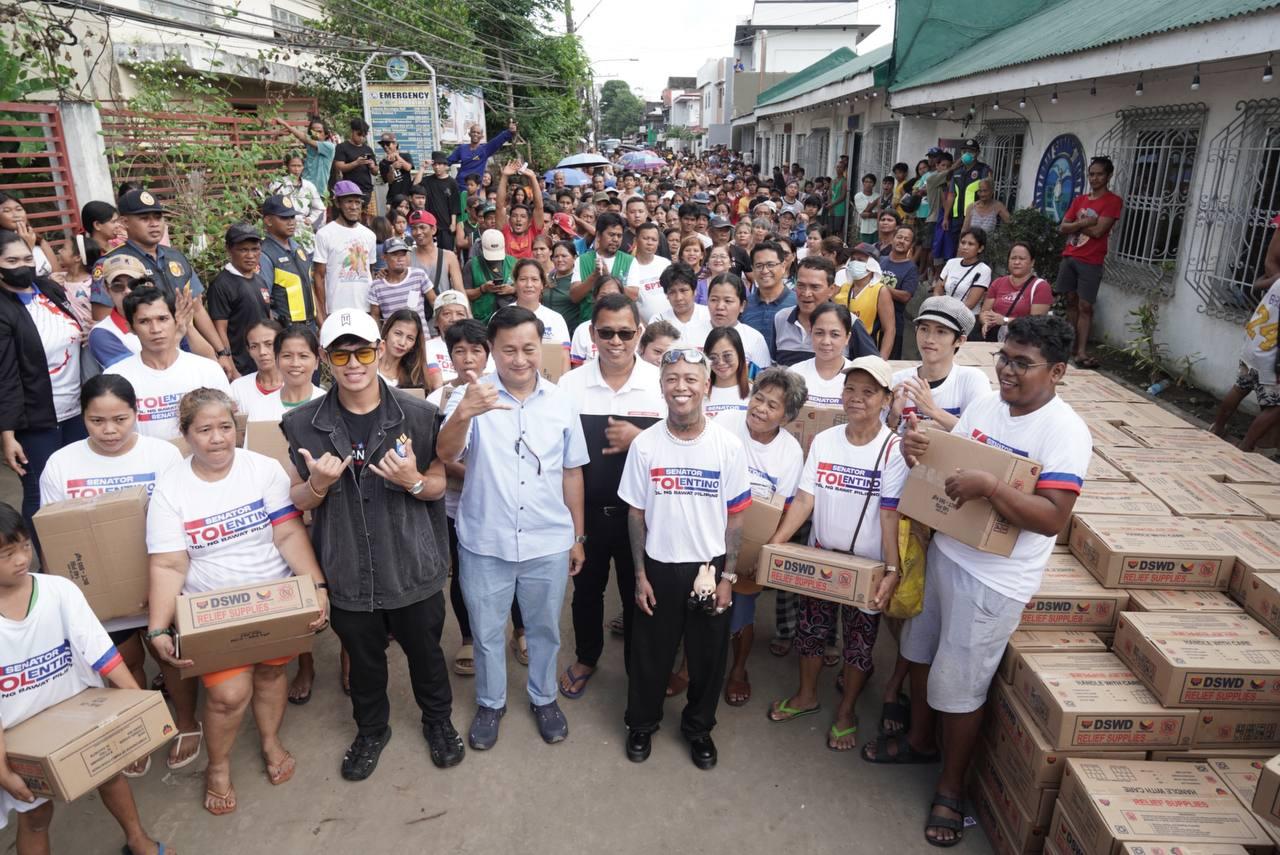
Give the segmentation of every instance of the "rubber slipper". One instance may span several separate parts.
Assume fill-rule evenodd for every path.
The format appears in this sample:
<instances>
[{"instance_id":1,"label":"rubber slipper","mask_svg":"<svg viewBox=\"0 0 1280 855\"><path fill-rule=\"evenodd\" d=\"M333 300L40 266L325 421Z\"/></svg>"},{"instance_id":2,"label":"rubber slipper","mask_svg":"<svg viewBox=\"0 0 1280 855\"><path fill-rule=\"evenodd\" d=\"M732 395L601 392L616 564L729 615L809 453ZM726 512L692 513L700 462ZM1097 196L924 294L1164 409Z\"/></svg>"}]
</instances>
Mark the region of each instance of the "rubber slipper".
<instances>
[{"instance_id":1,"label":"rubber slipper","mask_svg":"<svg viewBox=\"0 0 1280 855\"><path fill-rule=\"evenodd\" d=\"M909 699L905 694L899 693L898 700L884 702L880 716L880 732L885 735L892 736L901 735L909 729L910 723L910 708ZM890 730L885 727L886 722L896 723L900 727L896 730Z\"/></svg>"},{"instance_id":2,"label":"rubber slipper","mask_svg":"<svg viewBox=\"0 0 1280 855\"><path fill-rule=\"evenodd\" d=\"M856 747L856 743L848 748L841 748L833 743L848 736L856 734L858 730L858 722L855 716L855 721L853 725L846 729L840 729L834 722L830 727L828 733L827 747L832 751L843 752L851 750Z\"/></svg>"},{"instance_id":3,"label":"rubber slipper","mask_svg":"<svg viewBox=\"0 0 1280 855\"><path fill-rule=\"evenodd\" d=\"M306 694L296 697L291 695L287 696L287 699L290 704L299 706L307 704L311 700L312 692L310 689Z\"/></svg>"},{"instance_id":4,"label":"rubber slipper","mask_svg":"<svg viewBox=\"0 0 1280 855\"><path fill-rule=\"evenodd\" d=\"M830 668L835 667L841 663L841 654L837 652L828 652L823 654L822 659L822 663L825 668Z\"/></svg>"},{"instance_id":5,"label":"rubber slipper","mask_svg":"<svg viewBox=\"0 0 1280 855\"><path fill-rule=\"evenodd\" d=\"M197 731L185 732L181 732L176 736L177 746L180 751L183 738L198 737L198 743L196 751L186 758L175 763L166 759L166 765L171 771L175 771L191 764L197 759L201 751L203 744L203 723L199 722Z\"/></svg>"},{"instance_id":6,"label":"rubber slipper","mask_svg":"<svg viewBox=\"0 0 1280 855\"><path fill-rule=\"evenodd\" d=\"M672 673L669 678L668 685L666 689L666 697L673 697L682 693L687 689L689 682L688 678L677 673Z\"/></svg>"},{"instance_id":7,"label":"rubber slipper","mask_svg":"<svg viewBox=\"0 0 1280 855\"><path fill-rule=\"evenodd\" d=\"M726 703L732 706L739 707L744 705L750 700L752 693L751 685L749 679L739 680L728 679L725 690L725 699ZM740 698L735 700L733 696Z\"/></svg>"},{"instance_id":8,"label":"rubber slipper","mask_svg":"<svg viewBox=\"0 0 1280 855\"><path fill-rule=\"evenodd\" d=\"M571 689L567 690L561 682L559 689L560 693L571 699L579 699L585 692L587 684L595 672L594 671L582 674L575 675L572 670L572 665L565 669L564 675L568 678ZM574 690L573 687L579 687Z\"/></svg>"},{"instance_id":9,"label":"rubber slipper","mask_svg":"<svg viewBox=\"0 0 1280 855\"><path fill-rule=\"evenodd\" d=\"M151 768L152 758L149 754L146 758L145 763L141 771L135 772L123 771L124 777L135 779L143 777L147 775Z\"/></svg>"},{"instance_id":10,"label":"rubber slipper","mask_svg":"<svg viewBox=\"0 0 1280 855\"><path fill-rule=\"evenodd\" d=\"M775 723L779 723L789 721L816 713L822 708L820 704L808 709L799 709L789 706L792 698L788 697L771 705L768 711L768 718ZM783 717L778 717L779 713Z\"/></svg>"},{"instance_id":11,"label":"rubber slipper","mask_svg":"<svg viewBox=\"0 0 1280 855\"><path fill-rule=\"evenodd\" d=\"M265 755L264 761L269 782L274 786L278 786L287 782L293 777L296 770L296 760L292 754L286 751L286 756L281 763L273 765L266 761Z\"/></svg>"},{"instance_id":12,"label":"rubber slipper","mask_svg":"<svg viewBox=\"0 0 1280 855\"><path fill-rule=\"evenodd\" d=\"M464 644L459 649L455 656L453 668L455 673L461 676L474 676L475 672L475 657L473 644Z\"/></svg>"},{"instance_id":13,"label":"rubber slipper","mask_svg":"<svg viewBox=\"0 0 1280 855\"><path fill-rule=\"evenodd\" d=\"M609 621L607 626L612 635L619 636L623 636L625 631L624 622L622 615L618 615Z\"/></svg>"},{"instance_id":14,"label":"rubber slipper","mask_svg":"<svg viewBox=\"0 0 1280 855\"><path fill-rule=\"evenodd\" d=\"M913 749L905 737L901 735L895 736L882 736L876 738L875 743L865 743L860 753L864 760L871 763L887 765L920 765L936 763L941 759L941 753L936 751L931 754L923 754ZM888 748L892 739L897 748L896 754L890 754ZM867 752L871 746L875 746L875 757L870 756Z\"/></svg>"},{"instance_id":15,"label":"rubber slipper","mask_svg":"<svg viewBox=\"0 0 1280 855\"><path fill-rule=\"evenodd\" d=\"M791 652L793 644L793 639L774 637L769 644L769 650L772 655L779 657L784 657Z\"/></svg>"},{"instance_id":16,"label":"rubber slipper","mask_svg":"<svg viewBox=\"0 0 1280 855\"><path fill-rule=\"evenodd\" d=\"M157 847L157 855L165 855L167 848L163 842L157 841L153 841ZM126 844L122 849L122 855L134 855L134 853L130 846Z\"/></svg>"},{"instance_id":17,"label":"rubber slipper","mask_svg":"<svg viewBox=\"0 0 1280 855\"><path fill-rule=\"evenodd\" d=\"M234 799L235 795L234 787L229 787L225 793L217 793L211 789L206 788L206 793L204 807L208 812L216 816L221 816L229 814L236 810L237 805ZM223 802L223 807L214 809L211 805L211 799Z\"/></svg>"},{"instance_id":18,"label":"rubber slipper","mask_svg":"<svg viewBox=\"0 0 1280 855\"><path fill-rule=\"evenodd\" d=\"M963 806L959 800L935 793L930 804L930 813L925 824L925 839L930 845L940 848L949 848L962 842L964 834ZM944 829L953 831L955 835L951 840L940 841L930 837L927 832L931 829ZM940 816L932 812L932 808L940 806L961 814L961 819Z\"/></svg>"},{"instance_id":19,"label":"rubber slipper","mask_svg":"<svg viewBox=\"0 0 1280 855\"><path fill-rule=\"evenodd\" d=\"M525 637L523 635L512 637L509 643L509 648L519 663L526 666L529 664L529 657Z\"/></svg>"}]
</instances>

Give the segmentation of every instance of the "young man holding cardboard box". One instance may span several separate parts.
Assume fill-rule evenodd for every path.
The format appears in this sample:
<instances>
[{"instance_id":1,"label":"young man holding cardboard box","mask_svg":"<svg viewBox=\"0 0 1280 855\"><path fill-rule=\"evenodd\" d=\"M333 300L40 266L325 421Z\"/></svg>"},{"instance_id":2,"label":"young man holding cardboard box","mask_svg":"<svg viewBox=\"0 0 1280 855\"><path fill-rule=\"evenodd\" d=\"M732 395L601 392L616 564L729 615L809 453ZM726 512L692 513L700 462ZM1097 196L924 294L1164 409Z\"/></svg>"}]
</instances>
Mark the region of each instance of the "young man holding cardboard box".
<instances>
[{"instance_id":1,"label":"young man holding cardboard box","mask_svg":"<svg viewBox=\"0 0 1280 855\"><path fill-rule=\"evenodd\" d=\"M12 768L5 754L5 733L49 708L107 680L117 688L138 690L138 685L75 584L63 578L31 573L32 541L20 514L7 505L0 504L0 676L0 806L0 829L6 825L11 811L18 811L17 852L50 852L49 829L54 804L47 798L35 796L25 779ZM126 851L139 855L163 852L163 846L150 839L143 828L126 777L117 774L98 786L98 795L126 834Z\"/></svg>"},{"instance_id":2,"label":"young man holding cardboard box","mask_svg":"<svg viewBox=\"0 0 1280 855\"><path fill-rule=\"evenodd\" d=\"M905 624L901 640L901 654L912 663L912 724L906 736L883 737L863 749L863 758L876 763L926 763L938 760L934 711L941 712L945 761L926 825L926 839L935 845L954 846L964 834L961 795L973 748L977 745L987 690L1027 601L1035 594L1057 535L1067 523L1088 467L1093 446L1087 426L1054 391L1066 372L1074 337L1066 322L1052 315L1016 318L995 360L1001 394L973 403L950 432L1040 463L1033 492L1025 492L984 470L956 468L958 461L947 461L946 495L959 505L984 500L1019 533L1009 558L981 551L937 530L928 551L929 579L922 613ZM927 457L931 439L912 416L902 450L910 466L938 464Z\"/></svg>"}]
</instances>

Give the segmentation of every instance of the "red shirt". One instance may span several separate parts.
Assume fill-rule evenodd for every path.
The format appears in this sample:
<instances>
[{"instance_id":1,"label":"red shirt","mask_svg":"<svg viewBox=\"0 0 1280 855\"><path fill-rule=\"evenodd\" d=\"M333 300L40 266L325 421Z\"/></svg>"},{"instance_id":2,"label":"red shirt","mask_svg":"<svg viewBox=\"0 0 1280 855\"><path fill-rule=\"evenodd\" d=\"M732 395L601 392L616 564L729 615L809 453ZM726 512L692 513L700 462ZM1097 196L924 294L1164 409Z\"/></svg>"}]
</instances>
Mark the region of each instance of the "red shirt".
<instances>
[{"instance_id":1,"label":"red shirt","mask_svg":"<svg viewBox=\"0 0 1280 855\"><path fill-rule=\"evenodd\" d=\"M1087 193L1077 196L1072 202L1064 219L1068 223L1085 216L1109 217L1119 219L1123 205L1121 197L1107 190L1103 195L1096 199L1091 199ZM1091 264L1103 264L1107 251L1110 232L1098 238L1091 237L1083 232L1078 232L1069 236L1067 245L1063 252L1063 256L1076 258L1083 262Z\"/></svg>"},{"instance_id":2,"label":"red shirt","mask_svg":"<svg viewBox=\"0 0 1280 855\"><path fill-rule=\"evenodd\" d=\"M1020 298L1018 295L1023 286L1013 284L1010 276L1006 275L998 278L992 283L984 298L994 300L993 310L998 314L1011 318L1031 315L1032 305L1051 305L1053 301L1052 288L1048 282L1038 277L1033 277L1027 284Z\"/></svg>"},{"instance_id":3,"label":"red shirt","mask_svg":"<svg viewBox=\"0 0 1280 855\"><path fill-rule=\"evenodd\" d=\"M516 235L508 224L501 229L505 239L507 254L518 259L532 258L532 241L540 234L540 230L531 225L523 234Z\"/></svg>"}]
</instances>

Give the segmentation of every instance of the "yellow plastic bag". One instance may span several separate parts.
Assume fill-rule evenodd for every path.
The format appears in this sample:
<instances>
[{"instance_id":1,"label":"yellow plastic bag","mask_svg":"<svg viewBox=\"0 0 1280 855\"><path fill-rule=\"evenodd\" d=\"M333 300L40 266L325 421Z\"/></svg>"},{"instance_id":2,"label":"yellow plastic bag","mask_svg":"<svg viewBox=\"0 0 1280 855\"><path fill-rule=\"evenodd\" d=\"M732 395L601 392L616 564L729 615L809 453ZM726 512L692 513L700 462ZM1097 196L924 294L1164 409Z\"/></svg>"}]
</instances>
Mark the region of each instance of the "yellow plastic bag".
<instances>
[{"instance_id":1,"label":"yellow plastic bag","mask_svg":"<svg viewBox=\"0 0 1280 855\"><path fill-rule=\"evenodd\" d=\"M925 580L927 547L931 532L929 528L913 520L901 519L899 526L899 540L900 581L884 613L888 617L896 619L906 619L914 617L922 612Z\"/></svg>"}]
</instances>

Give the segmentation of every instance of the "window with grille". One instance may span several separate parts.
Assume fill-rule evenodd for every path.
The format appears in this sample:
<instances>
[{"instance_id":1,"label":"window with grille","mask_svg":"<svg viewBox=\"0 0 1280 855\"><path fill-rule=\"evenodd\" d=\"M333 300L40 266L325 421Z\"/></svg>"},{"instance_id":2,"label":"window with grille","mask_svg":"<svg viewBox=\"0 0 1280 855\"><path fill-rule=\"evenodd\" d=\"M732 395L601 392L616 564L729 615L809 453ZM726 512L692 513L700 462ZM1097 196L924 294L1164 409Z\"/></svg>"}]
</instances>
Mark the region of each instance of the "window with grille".
<instances>
[{"instance_id":1,"label":"window with grille","mask_svg":"<svg viewBox=\"0 0 1280 855\"><path fill-rule=\"evenodd\" d=\"M1116 170L1109 187L1124 199L1123 214L1111 232L1106 267L1107 281L1138 292L1166 296L1172 295L1175 270L1190 204L1190 190L1207 108L1201 103L1119 111L1117 123L1098 142L1097 153L1111 157Z\"/></svg>"},{"instance_id":2,"label":"window with grille","mask_svg":"<svg viewBox=\"0 0 1280 855\"><path fill-rule=\"evenodd\" d=\"M896 122L876 124L870 130L869 137L862 154L862 160L857 171L859 175L869 173L876 174L878 183L884 176L890 175L896 159L898 144L898 126Z\"/></svg>"},{"instance_id":3,"label":"window with grille","mask_svg":"<svg viewBox=\"0 0 1280 855\"><path fill-rule=\"evenodd\" d=\"M1239 322L1247 318L1261 297L1251 285L1262 272L1267 247L1275 228L1270 222L1280 213L1280 99L1241 101L1235 106L1239 114L1207 143L1206 174L1193 220L1190 256L1186 268L1187 281L1202 299L1204 312L1212 316Z\"/></svg>"},{"instance_id":4,"label":"window with grille","mask_svg":"<svg viewBox=\"0 0 1280 855\"><path fill-rule=\"evenodd\" d=\"M981 129L976 137L981 147L981 159L992 167L995 198L1003 202L1010 211L1015 210L1019 186L1019 181L1027 123L1021 119L987 122Z\"/></svg>"},{"instance_id":5,"label":"window with grille","mask_svg":"<svg viewBox=\"0 0 1280 855\"><path fill-rule=\"evenodd\" d=\"M306 25L302 16L288 9L272 4L270 8L271 18L274 25L274 34L276 38L287 38L295 34Z\"/></svg>"},{"instance_id":6,"label":"window with grille","mask_svg":"<svg viewBox=\"0 0 1280 855\"><path fill-rule=\"evenodd\" d=\"M772 166L781 166L785 169L787 165L787 157L788 153L784 145L784 141L787 135L781 134L774 134L773 155L775 161Z\"/></svg>"},{"instance_id":7,"label":"window with grille","mask_svg":"<svg viewBox=\"0 0 1280 855\"><path fill-rule=\"evenodd\" d=\"M206 5L198 4L192 4L170 0L143 0L142 5L143 11L156 16L180 22L206 25L213 23L213 16Z\"/></svg>"}]
</instances>

